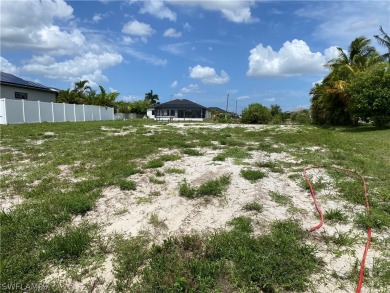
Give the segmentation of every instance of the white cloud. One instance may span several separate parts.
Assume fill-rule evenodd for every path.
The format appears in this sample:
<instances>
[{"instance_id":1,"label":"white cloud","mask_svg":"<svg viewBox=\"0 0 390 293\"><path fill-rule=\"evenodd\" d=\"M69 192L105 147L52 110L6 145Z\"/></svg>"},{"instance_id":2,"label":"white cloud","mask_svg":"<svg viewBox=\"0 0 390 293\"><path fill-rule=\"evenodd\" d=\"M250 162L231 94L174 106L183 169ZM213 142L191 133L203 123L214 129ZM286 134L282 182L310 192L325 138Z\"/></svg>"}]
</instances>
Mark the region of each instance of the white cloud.
<instances>
[{"instance_id":1,"label":"white cloud","mask_svg":"<svg viewBox=\"0 0 390 293\"><path fill-rule=\"evenodd\" d=\"M314 21L319 24L313 28L312 38L317 39L325 40L330 43L336 43L342 46L347 46L357 37L361 35L371 38L375 35L379 33L379 26L383 25L385 29L389 27L390 6L388 1L333 1L321 2L311 3L300 9L294 12L304 20L308 18L316 20Z\"/></svg>"},{"instance_id":2,"label":"white cloud","mask_svg":"<svg viewBox=\"0 0 390 293\"><path fill-rule=\"evenodd\" d=\"M8 60L1 56L0 57L0 70L7 73L14 74L18 74L19 70L19 68L13 64L8 61Z\"/></svg>"},{"instance_id":3,"label":"white cloud","mask_svg":"<svg viewBox=\"0 0 390 293\"><path fill-rule=\"evenodd\" d=\"M174 28L170 28L168 29L164 32L163 36L168 37L179 38L182 34L181 32L177 32Z\"/></svg>"},{"instance_id":4,"label":"white cloud","mask_svg":"<svg viewBox=\"0 0 390 293\"><path fill-rule=\"evenodd\" d=\"M218 76L214 68L208 67L207 66L203 67L199 65L194 66L196 67L190 67L189 70L190 77L196 79L200 79L203 83L212 84L223 84L229 81L229 77L227 73L225 71L221 70L221 74L219 75Z\"/></svg>"},{"instance_id":5,"label":"white cloud","mask_svg":"<svg viewBox=\"0 0 390 293\"><path fill-rule=\"evenodd\" d=\"M218 11L228 20L237 23L251 23L259 20L251 15L251 8L255 3L257 1L249 0L231 0L227 1L215 0L210 0L206 1L202 0L189 1L175 0L168 0L169 3L179 5L199 6L206 10L214 11Z\"/></svg>"},{"instance_id":6,"label":"white cloud","mask_svg":"<svg viewBox=\"0 0 390 293\"><path fill-rule=\"evenodd\" d=\"M92 20L94 23L98 23L99 21L103 19L102 15L100 14L95 14L92 19Z\"/></svg>"},{"instance_id":7,"label":"white cloud","mask_svg":"<svg viewBox=\"0 0 390 293\"><path fill-rule=\"evenodd\" d=\"M77 56L72 59L59 62L51 62L48 64L42 61L45 60L44 56L38 57L33 57L27 64L22 67L23 71L41 74L46 77L69 81L74 81L80 79L88 79L92 84L108 80L106 76L102 72L103 69L114 66L122 62L123 59L121 55L114 53L95 54L90 52L82 56Z\"/></svg>"},{"instance_id":8,"label":"white cloud","mask_svg":"<svg viewBox=\"0 0 390 293\"><path fill-rule=\"evenodd\" d=\"M135 40L129 36L123 36L122 41L123 43L127 45L135 43Z\"/></svg>"},{"instance_id":9,"label":"white cloud","mask_svg":"<svg viewBox=\"0 0 390 293\"><path fill-rule=\"evenodd\" d=\"M178 84L178 83L175 79L174 83L173 81L170 87L172 88L176 88Z\"/></svg>"},{"instance_id":10,"label":"white cloud","mask_svg":"<svg viewBox=\"0 0 390 293\"><path fill-rule=\"evenodd\" d=\"M147 37L150 36L155 32L150 25L145 23L134 20L135 21L130 21L122 27L122 32L127 34L132 35L143 37Z\"/></svg>"},{"instance_id":11,"label":"white cloud","mask_svg":"<svg viewBox=\"0 0 390 293\"><path fill-rule=\"evenodd\" d=\"M148 13L160 19L168 19L172 21L176 21L176 14L169 9L169 8L164 5L164 1L160 0L154 0L152 1L145 1L143 2L143 6L140 10L140 14Z\"/></svg>"},{"instance_id":12,"label":"white cloud","mask_svg":"<svg viewBox=\"0 0 390 293\"><path fill-rule=\"evenodd\" d=\"M141 100L141 98L137 96L132 95L128 95L126 96L121 96L120 99L124 101L130 101Z\"/></svg>"},{"instance_id":13,"label":"white cloud","mask_svg":"<svg viewBox=\"0 0 390 293\"><path fill-rule=\"evenodd\" d=\"M250 99L250 96L246 96L248 95L244 96L240 96L235 99L237 100L245 100Z\"/></svg>"},{"instance_id":14,"label":"white cloud","mask_svg":"<svg viewBox=\"0 0 390 293\"><path fill-rule=\"evenodd\" d=\"M192 26L187 22L183 25L183 28L185 31L190 32L192 30Z\"/></svg>"},{"instance_id":15,"label":"white cloud","mask_svg":"<svg viewBox=\"0 0 390 293\"><path fill-rule=\"evenodd\" d=\"M329 59L326 59L334 55L335 51L332 47L327 49L324 55L319 52L313 53L304 41L295 39L291 42L288 41L284 43L282 48L277 52L273 50L271 46L264 47L261 43L250 51L249 62L249 68L246 75L255 77L264 76L289 76L300 75L308 73L318 73L325 70L323 66Z\"/></svg>"},{"instance_id":16,"label":"white cloud","mask_svg":"<svg viewBox=\"0 0 390 293\"><path fill-rule=\"evenodd\" d=\"M199 92L200 89L198 85L196 84L191 84L186 87L183 87L180 91L180 93L186 93Z\"/></svg>"},{"instance_id":17,"label":"white cloud","mask_svg":"<svg viewBox=\"0 0 390 293\"><path fill-rule=\"evenodd\" d=\"M183 42L179 43L176 43L164 45L161 48L162 51L168 52L175 55L182 55L186 52L188 47L191 44L188 42Z\"/></svg>"},{"instance_id":18,"label":"white cloud","mask_svg":"<svg viewBox=\"0 0 390 293\"><path fill-rule=\"evenodd\" d=\"M124 52L134 57L139 60L141 60L154 65L159 66L164 66L167 64L167 60L166 59L162 59L153 55L150 55L140 51L138 51L132 48L128 47L129 48L124 48Z\"/></svg>"},{"instance_id":19,"label":"white cloud","mask_svg":"<svg viewBox=\"0 0 390 293\"><path fill-rule=\"evenodd\" d=\"M2 48L9 49L27 48L42 52L43 50L58 54L67 54L76 52L85 46L85 36L76 28L71 28L63 29L53 23L56 20L71 20L73 17L73 8L62 0L55 1L45 0L40 1L17 1L2 1L0 12L0 33L2 44Z\"/></svg>"}]
</instances>

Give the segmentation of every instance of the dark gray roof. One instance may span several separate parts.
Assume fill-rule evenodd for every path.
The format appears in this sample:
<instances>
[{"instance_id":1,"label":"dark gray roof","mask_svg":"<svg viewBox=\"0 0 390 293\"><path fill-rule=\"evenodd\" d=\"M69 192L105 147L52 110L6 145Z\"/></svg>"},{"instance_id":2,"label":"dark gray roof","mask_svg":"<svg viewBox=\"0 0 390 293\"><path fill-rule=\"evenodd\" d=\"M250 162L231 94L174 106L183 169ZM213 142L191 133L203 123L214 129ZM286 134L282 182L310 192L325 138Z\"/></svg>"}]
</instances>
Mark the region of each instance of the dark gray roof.
<instances>
[{"instance_id":1,"label":"dark gray roof","mask_svg":"<svg viewBox=\"0 0 390 293\"><path fill-rule=\"evenodd\" d=\"M228 112L218 107L209 107L208 110L211 111L216 111L222 113L226 113Z\"/></svg>"},{"instance_id":2,"label":"dark gray roof","mask_svg":"<svg viewBox=\"0 0 390 293\"><path fill-rule=\"evenodd\" d=\"M40 90L53 92L57 92L59 91L53 88L47 87L41 84L29 81L23 79L8 73L3 72L1 71L0 79L0 83L6 85L10 85Z\"/></svg>"},{"instance_id":3,"label":"dark gray roof","mask_svg":"<svg viewBox=\"0 0 390 293\"><path fill-rule=\"evenodd\" d=\"M205 109L207 108L203 106L193 102L186 99L176 99L162 104L156 105L154 105L154 109L164 109L169 108L174 109L172 108L191 109Z\"/></svg>"}]
</instances>

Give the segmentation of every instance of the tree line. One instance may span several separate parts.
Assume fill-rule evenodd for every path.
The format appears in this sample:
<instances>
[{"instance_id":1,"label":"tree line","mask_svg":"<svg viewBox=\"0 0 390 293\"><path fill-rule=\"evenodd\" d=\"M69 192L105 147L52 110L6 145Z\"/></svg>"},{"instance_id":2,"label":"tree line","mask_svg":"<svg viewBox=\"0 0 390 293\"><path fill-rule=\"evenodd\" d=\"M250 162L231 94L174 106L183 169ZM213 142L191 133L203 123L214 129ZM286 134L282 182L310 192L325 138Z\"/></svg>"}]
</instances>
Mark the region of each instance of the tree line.
<instances>
[{"instance_id":1,"label":"tree line","mask_svg":"<svg viewBox=\"0 0 390 293\"><path fill-rule=\"evenodd\" d=\"M329 74L325 77L321 83L317 83L310 91L311 97L311 116L313 123L320 125L355 125L359 122L372 122L378 126L384 126L390 122L390 38L385 32L380 26L380 34L374 36L378 43L386 48L387 52L381 55L371 44L371 40L365 37L361 36L352 41L347 52L338 47L338 57L329 61L325 66L330 69Z\"/></svg>"},{"instance_id":2,"label":"tree line","mask_svg":"<svg viewBox=\"0 0 390 293\"><path fill-rule=\"evenodd\" d=\"M117 113L129 113L146 114L148 108L156 104L159 104L159 96L152 91L145 93L145 97L144 100L127 101L117 101L119 94L118 92L113 92L107 93L103 86L99 85L100 92L98 92L91 87L88 80L82 80L74 83L74 88L60 91L55 102L63 103L76 104L95 105L109 107L113 107Z\"/></svg>"}]
</instances>

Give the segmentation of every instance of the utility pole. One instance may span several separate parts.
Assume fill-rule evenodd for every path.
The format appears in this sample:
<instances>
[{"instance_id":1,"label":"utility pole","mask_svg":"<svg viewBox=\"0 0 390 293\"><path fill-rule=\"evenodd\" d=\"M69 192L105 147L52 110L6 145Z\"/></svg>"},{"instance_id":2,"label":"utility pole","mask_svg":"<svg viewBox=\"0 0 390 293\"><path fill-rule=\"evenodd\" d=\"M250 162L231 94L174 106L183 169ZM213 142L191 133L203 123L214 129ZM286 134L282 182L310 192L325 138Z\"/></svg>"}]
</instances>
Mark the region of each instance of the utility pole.
<instances>
[{"instance_id":1,"label":"utility pole","mask_svg":"<svg viewBox=\"0 0 390 293\"><path fill-rule=\"evenodd\" d=\"M228 112L229 96L229 93L227 96L226 112Z\"/></svg>"},{"instance_id":2,"label":"utility pole","mask_svg":"<svg viewBox=\"0 0 390 293\"><path fill-rule=\"evenodd\" d=\"M236 115L238 115L237 110L237 100L236 98L235 105L235 111Z\"/></svg>"}]
</instances>

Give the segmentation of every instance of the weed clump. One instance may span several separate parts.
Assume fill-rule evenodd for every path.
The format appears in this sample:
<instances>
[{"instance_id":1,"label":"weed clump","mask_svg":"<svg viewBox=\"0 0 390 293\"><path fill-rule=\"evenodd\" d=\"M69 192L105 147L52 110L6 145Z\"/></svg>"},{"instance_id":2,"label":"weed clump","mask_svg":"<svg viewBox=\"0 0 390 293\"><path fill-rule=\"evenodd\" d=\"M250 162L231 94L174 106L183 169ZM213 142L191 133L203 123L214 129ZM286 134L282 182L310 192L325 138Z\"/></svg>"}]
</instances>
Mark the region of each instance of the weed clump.
<instances>
[{"instance_id":1,"label":"weed clump","mask_svg":"<svg viewBox=\"0 0 390 293\"><path fill-rule=\"evenodd\" d=\"M224 175L217 179L211 180L204 183L198 187L191 187L186 180L180 184L179 189L179 195L184 197L191 198L195 198L205 196L221 196L223 192L224 192L231 181L230 175Z\"/></svg>"},{"instance_id":2,"label":"weed clump","mask_svg":"<svg viewBox=\"0 0 390 293\"><path fill-rule=\"evenodd\" d=\"M121 190L136 190L136 182L135 182L131 180L126 180L122 179L118 181L118 185Z\"/></svg>"},{"instance_id":3,"label":"weed clump","mask_svg":"<svg viewBox=\"0 0 390 293\"><path fill-rule=\"evenodd\" d=\"M255 211L259 213L261 213L262 212L264 207L260 204L256 202L252 202L245 204L243 207L244 210L249 211Z\"/></svg>"},{"instance_id":4,"label":"weed clump","mask_svg":"<svg viewBox=\"0 0 390 293\"><path fill-rule=\"evenodd\" d=\"M259 170L252 170L248 169L248 170L243 169L242 171L241 169L240 175L244 178L253 183L261 179L267 175L263 172Z\"/></svg>"}]
</instances>

